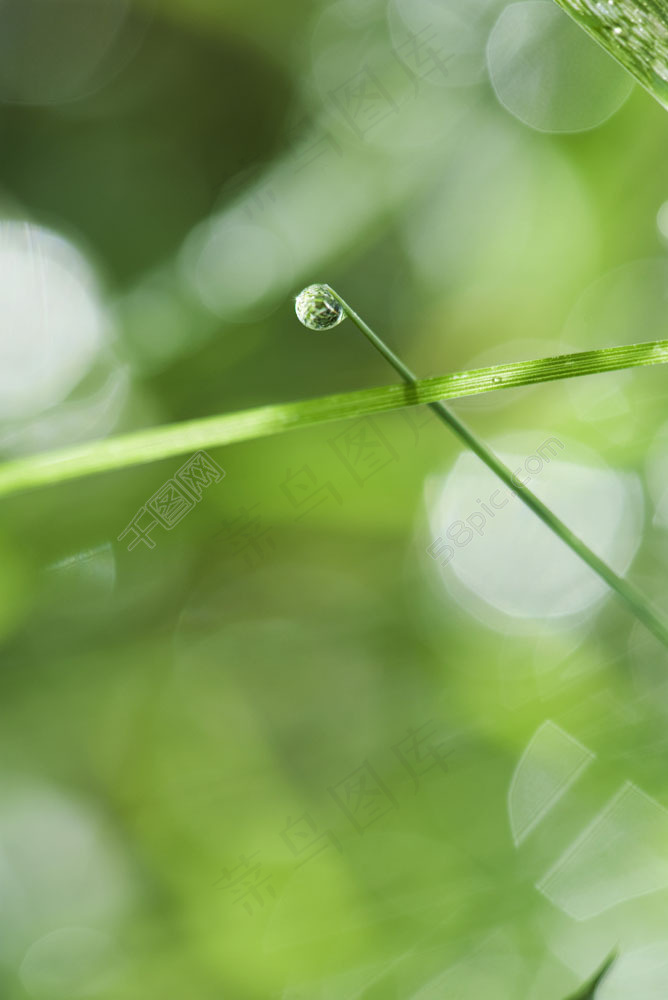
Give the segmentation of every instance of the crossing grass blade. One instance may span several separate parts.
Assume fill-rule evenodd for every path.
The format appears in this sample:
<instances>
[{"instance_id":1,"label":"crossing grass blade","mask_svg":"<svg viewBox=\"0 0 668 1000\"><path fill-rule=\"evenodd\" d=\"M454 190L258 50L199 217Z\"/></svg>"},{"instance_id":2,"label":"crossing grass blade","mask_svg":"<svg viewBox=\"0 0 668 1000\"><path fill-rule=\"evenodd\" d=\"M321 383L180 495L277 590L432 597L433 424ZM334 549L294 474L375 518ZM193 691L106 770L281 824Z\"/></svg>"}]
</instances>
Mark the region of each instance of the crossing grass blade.
<instances>
[{"instance_id":1,"label":"crossing grass blade","mask_svg":"<svg viewBox=\"0 0 668 1000\"><path fill-rule=\"evenodd\" d=\"M176 456L334 421L509 388L668 362L668 339L633 345L609 348L482 368L419 380L415 385L391 385L264 407L148 429L10 461L0 466L0 497L108 471L118 470Z\"/></svg>"}]
</instances>

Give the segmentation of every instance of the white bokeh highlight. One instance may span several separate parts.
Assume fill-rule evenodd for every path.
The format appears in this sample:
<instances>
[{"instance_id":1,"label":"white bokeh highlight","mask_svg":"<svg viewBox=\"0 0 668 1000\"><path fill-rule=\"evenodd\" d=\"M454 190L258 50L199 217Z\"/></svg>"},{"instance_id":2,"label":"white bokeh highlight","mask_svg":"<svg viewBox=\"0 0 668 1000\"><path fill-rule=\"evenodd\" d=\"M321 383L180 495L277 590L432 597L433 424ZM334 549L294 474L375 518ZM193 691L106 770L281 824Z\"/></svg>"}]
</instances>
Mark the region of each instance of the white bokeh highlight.
<instances>
[{"instance_id":1,"label":"white bokeh highlight","mask_svg":"<svg viewBox=\"0 0 668 1000\"><path fill-rule=\"evenodd\" d=\"M654 526L664 529L668 529L668 423L662 425L656 434L647 451L646 464L646 479L653 506L652 522Z\"/></svg>"},{"instance_id":2,"label":"white bokeh highlight","mask_svg":"<svg viewBox=\"0 0 668 1000\"><path fill-rule=\"evenodd\" d=\"M664 1000L668 993L668 942L659 940L643 947L625 951L619 955L611 970L597 991L597 1000L628 1000L632 997L641 1000Z\"/></svg>"},{"instance_id":3,"label":"white bokeh highlight","mask_svg":"<svg viewBox=\"0 0 668 1000\"><path fill-rule=\"evenodd\" d=\"M668 810L632 783L626 782L574 841L537 884L537 888L555 905L568 915L579 921L591 919L623 902L668 888Z\"/></svg>"},{"instance_id":4,"label":"white bokeh highlight","mask_svg":"<svg viewBox=\"0 0 668 1000\"><path fill-rule=\"evenodd\" d=\"M593 760L595 755L577 740L554 723L548 720L535 733L520 760L513 775L508 793L508 809L510 825L515 845L519 846L559 801Z\"/></svg>"},{"instance_id":5,"label":"white bokeh highlight","mask_svg":"<svg viewBox=\"0 0 668 1000\"><path fill-rule=\"evenodd\" d=\"M658 232L664 243L668 244L668 201L664 201L657 211L656 222Z\"/></svg>"},{"instance_id":6,"label":"white bokeh highlight","mask_svg":"<svg viewBox=\"0 0 668 1000\"><path fill-rule=\"evenodd\" d=\"M430 85L459 87L477 84L483 79L485 70L485 49L487 38L501 5L500 0L392 0L388 6L388 14L394 50L410 71Z\"/></svg>"},{"instance_id":7,"label":"white bokeh highlight","mask_svg":"<svg viewBox=\"0 0 668 1000\"><path fill-rule=\"evenodd\" d=\"M73 245L51 231L27 222L0 221L0 368L0 419L15 420L33 417L62 401L88 372L106 340L107 320L98 286L92 271L85 259Z\"/></svg>"},{"instance_id":8,"label":"white bokeh highlight","mask_svg":"<svg viewBox=\"0 0 668 1000\"><path fill-rule=\"evenodd\" d=\"M591 129L603 123L622 106L633 88L633 79L571 19L550 0L527 0L506 6L492 30L487 47L487 61L490 79L499 102L513 115L532 128L548 132L577 132Z\"/></svg>"},{"instance_id":9,"label":"white bokeh highlight","mask_svg":"<svg viewBox=\"0 0 668 1000\"><path fill-rule=\"evenodd\" d=\"M107 76L129 57L125 51L112 52L126 21L130 7L128 0L12 0L0 0L0 103L39 105L59 104L84 97L100 85L99 72L104 66Z\"/></svg>"},{"instance_id":10,"label":"white bokeh highlight","mask_svg":"<svg viewBox=\"0 0 668 1000\"><path fill-rule=\"evenodd\" d=\"M24 782L19 786L5 781L0 793L0 961L16 962L35 941L64 926L107 928L121 919L134 896L132 875L125 856L101 817L85 804L52 787Z\"/></svg>"},{"instance_id":11,"label":"white bokeh highlight","mask_svg":"<svg viewBox=\"0 0 668 1000\"><path fill-rule=\"evenodd\" d=\"M592 751L548 719L537 730L518 761L509 786L508 813L515 846L521 848L529 832L535 840L531 850L539 853L543 848L542 872L535 883L536 888L561 913L578 922L588 921L640 897L652 895L668 888L668 810L636 784L623 780L612 794L604 790L600 796L592 785L571 793L572 786L590 765L601 766ZM567 831L567 837L555 850L560 834ZM555 819L552 812L558 804L560 813ZM546 858L543 849L549 845L549 853Z\"/></svg>"},{"instance_id":12,"label":"white bokeh highlight","mask_svg":"<svg viewBox=\"0 0 668 1000\"><path fill-rule=\"evenodd\" d=\"M426 546L427 556L452 598L484 624L504 632L527 631L528 623L552 623L554 627L568 627L583 621L610 592L606 584L471 452L461 453L448 475L428 481L426 495L429 541ZM640 482L634 474L611 470L595 452L567 439L538 429L530 435L525 432L490 441L491 449L504 461L508 468L602 559L622 576L627 571L642 540L645 503Z\"/></svg>"},{"instance_id":13,"label":"white bokeh highlight","mask_svg":"<svg viewBox=\"0 0 668 1000\"><path fill-rule=\"evenodd\" d=\"M26 992L35 1000L86 1000L112 988L119 969L119 957L112 938L107 934L91 928L75 927L58 928L34 942L26 952L19 970L19 977Z\"/></svg>"}]
</instances>

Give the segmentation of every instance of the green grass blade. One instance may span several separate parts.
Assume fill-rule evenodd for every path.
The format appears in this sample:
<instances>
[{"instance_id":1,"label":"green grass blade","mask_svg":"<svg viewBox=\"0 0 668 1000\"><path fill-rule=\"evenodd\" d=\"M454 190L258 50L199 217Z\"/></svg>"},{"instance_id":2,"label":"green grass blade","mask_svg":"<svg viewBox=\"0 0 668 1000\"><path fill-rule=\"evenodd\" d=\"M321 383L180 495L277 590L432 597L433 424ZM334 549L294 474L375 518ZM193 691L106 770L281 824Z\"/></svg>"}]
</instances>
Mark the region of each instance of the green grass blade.
<instances>
[{"instance_id":1,"label":"green grass blade","mask_svg":"<svg viewBox=\"0 0 668 1000\"><path fill-rule=\"evenodd\" d=\"M419 380L416 385L392 385L258 408L154 428L11 461L0 466L0 496L66 481L102 472L121 469L184 454L333 421L502 389L668 362L668 339L635 345L610 348L495 366Z\"/></svg>"},{"instance_id":2,"label":"green grass blade","mask_svg":"<svg viewBox=\"0 0 668 1000\"><path fill-rule=\"evenodd\" d=\"M559 0L555 1L576 20L581 27L627 69L643 87L651 93L664 107L668 108L668 0Z\"/></svg>"},{"instance_id":3,"label":"green grass blade","mask_svg":"<svg viewBox=\"0 0 668 1000\"><path fill-rule=\"evenodd\" d=\"M580 991L568 998L568 1000L595 1000L598 988L609 971L616 959L616 953L612 953L608 958L598 972Z\"/></svg>"}]
</instances>

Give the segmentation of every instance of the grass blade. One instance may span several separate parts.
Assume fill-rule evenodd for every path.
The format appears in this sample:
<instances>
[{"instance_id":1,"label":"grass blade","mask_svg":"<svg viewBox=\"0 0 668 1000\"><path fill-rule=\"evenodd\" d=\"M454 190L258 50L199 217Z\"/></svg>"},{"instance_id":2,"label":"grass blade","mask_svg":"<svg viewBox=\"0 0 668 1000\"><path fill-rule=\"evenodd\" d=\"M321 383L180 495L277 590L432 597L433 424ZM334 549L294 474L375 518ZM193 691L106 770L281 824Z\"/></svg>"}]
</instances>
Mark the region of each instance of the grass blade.
<instances>
[{"instance_id":1,"label":"grass blade","mask_svg":"<svg viewBox=\"0 0 668 1000\"><path fill-rule=\"evenodd\" d=\"M654 96L664 107L668 108L668 0L606 0L599 2L592 0L555 0L559 5L577 21L580 26L630 72L640 84Z\"/></svg>"},{"instance_id":2,"label":"grass blade","mask_svg":"<svg viewBox=\"0 0 668 1000\"><path fill-rule=\"evenodd\" d=\"M98 473L126 468L188 453L311 426L322 423L503 389L623 369L664 363L668 361L668 339L633 345L616 347L483 368L418 380L415 385L392 385L258 408L154 428L14 460L0 466L0 497Z\"/></svg>"},{"instance_id":3,"label":"grass blade","mask_svg":"<svg viewBox=\"0 0 668 1000\"><path fill-rule=\"evenodd\" d=\"M649 604L643 594L631 583L616 573L534 493L525 486L514 494L537 516L624 601L628 609L668 648L668 626ZM419 381L416 375L346 302L328 285L316 285L304 290L297 301L306 300L315 304L317 315L322 318L322 304L325 299L336 304L408 385L415 388ZM517 484L511 471L486 444L441 401L428 404L436 416L513 492ZM328 313L331 322L332 308Z\"/></svg>"},{"instance_id":4,"label":"grass blade","mask_svg":"<svg viewBox=\"0 0 668 1000\"><path fill-rule=\"evenodd\" d=\"M566 1000L595 1000L597 990L603 980L610 970L617 957L616 953L612 953L606 960L602 967L592 979L580 990L575 994Z\"/></svg>"}]
</instances>

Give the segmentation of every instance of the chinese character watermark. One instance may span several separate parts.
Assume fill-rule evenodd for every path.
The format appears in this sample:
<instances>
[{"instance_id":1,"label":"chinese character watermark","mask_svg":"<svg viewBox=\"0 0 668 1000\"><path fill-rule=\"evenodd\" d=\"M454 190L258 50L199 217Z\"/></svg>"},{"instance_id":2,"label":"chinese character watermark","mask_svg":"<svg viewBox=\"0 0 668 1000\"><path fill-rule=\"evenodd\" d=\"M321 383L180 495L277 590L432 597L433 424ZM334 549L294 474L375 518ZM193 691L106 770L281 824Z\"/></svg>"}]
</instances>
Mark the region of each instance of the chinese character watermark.
<instances>
[{"instance_id":1,"label":"chinese character watermark","mask_svg":"<svg viewBox=\"0 0 668 1000\"><path fill-rule=\"evenodd\" d=\"M329 441L330 446L353 478L360 486L374 475L394 461L399 461L399 456L385 436L377 423L370 416L351 422L339 435Z\"/></svg>"},{"instance_id":2,"label":"chinese character watermark","mask_svg":"<svg viewBox=\"0 0 668 1000\"><path fill-rule=\"evenodd\" d=\"M445 538L441 534L427 546L426 551L430 557L444 567L452 561L458 548L464 548L472 541L476 534L482 537L489 519L495 518L497 512L504 508L517 497L516 493L498 488L490 496L487 502L483 502L478 498L475 502L480 506L463 520L454 520L445 531ZM557 448L563 450L565 446L557 437L551 437L540 445L536 453L529 456L524 463L524 469L519 465L512 474L513 482L519 490L526 487L532 478L537 477L557 453ZM527 478L522 478L522 471L526 472Z\"/></svg>"},{"instance_id":3,"label":"chinese character watermark","mask_svg":"<svg viewBox=\"0 0 668 1000\"><path fill-rule=\"evenodd\" d=\"M151 533L159 527L170 532L200 501L204 492L211 484L220 482L225 476L225 472L206 452L202 451L192 456L174 475L161 486L146 503L141 506L130 523L118 537L117 541L123 541L130 535L127 550L132 551L141 544L152 550L157 545Z\"/></svg>"},{"instance_id":4,"label":"chinese character watermark","mask_svg":"<svg viewBox=\"0 0 668 1000\"><path fill-rule=\"evenodd\" d=\"M399 810L401 800L367 758L350 773L327 789L330 797L347 822L358 835L363 835L370 827ZM445 740L439 736L438 723L431 721L407 729L407 734L390 748L398 762L411 778L416 790L430 772L448 773L446 758L451 754L444 751ZM280 839L293 859L295 871L323 856L343 854L342 844L334 829L321 822L307 810L300 815L288 815L279 833ZM214 885L226 890L233 903L241 903L250 917L276 898L271 875L265 874L257 852L248 858L242 856L235 867L226 869Z\"/></svg>"},{"instance_id":5,"label":"chinese character watermark","mask_svg":"<svg viewBox=\"0 0 668 1000\"><path fill-rule=\"evenodd\" d=\"M255 911L253 906L264 908L266 895L273 899L277 898L271 882L271 875L264 875L262 862L251 865L252 860L257 857L259 851L247 858L241 854L239 864L233 869L226 869L214 885L223 887L229 894L235 904L241 903L248 914L252 916Z\"/></svg>"}]
</instances>

